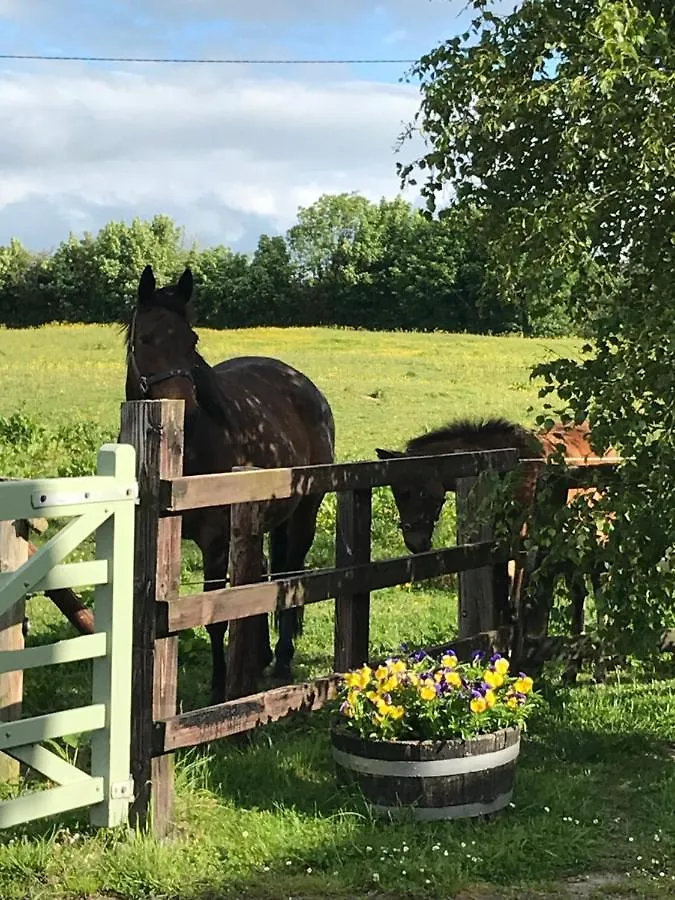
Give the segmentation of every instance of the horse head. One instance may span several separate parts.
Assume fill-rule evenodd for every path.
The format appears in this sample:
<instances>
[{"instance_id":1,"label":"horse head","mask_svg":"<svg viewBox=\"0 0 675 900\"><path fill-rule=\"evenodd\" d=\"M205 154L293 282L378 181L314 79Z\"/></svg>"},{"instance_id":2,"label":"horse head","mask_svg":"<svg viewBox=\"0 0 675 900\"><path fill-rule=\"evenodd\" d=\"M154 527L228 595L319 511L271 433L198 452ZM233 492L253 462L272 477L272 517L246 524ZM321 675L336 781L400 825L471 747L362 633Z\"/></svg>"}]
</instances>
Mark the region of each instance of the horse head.
<instances>
[{"instance_id":1,"label":"horse head","mask_svg":"<svg viewBox=\"0 0 675 900\"><path fill-rule=\"evenodd\" d=\"M152 268L149 264L143 271L139 283L137 304L127 329L127 366L126 399L181 399L185 401L186 415L197 407L195 381L195 370L201 358L196 350L198 339L189 322L188 307L193 288L192 271L187 267L175 284L158 288Z\"/></svg>"},{"instance_id":2,"label":"horse head","mask_svg":"<svg viewBox=\"0 0 675 900\"><path fill-rule=\"evenodd\" d=\"M396 481L390 486L399 514L399 524L406 547L412 553L426 552L431 549L433 533L446 497L446 488L435 473L430 473L406 475L405 479ZM380 460L405 457L411 454L377 448L376 452Z\"/></svg>"}]
</instances>

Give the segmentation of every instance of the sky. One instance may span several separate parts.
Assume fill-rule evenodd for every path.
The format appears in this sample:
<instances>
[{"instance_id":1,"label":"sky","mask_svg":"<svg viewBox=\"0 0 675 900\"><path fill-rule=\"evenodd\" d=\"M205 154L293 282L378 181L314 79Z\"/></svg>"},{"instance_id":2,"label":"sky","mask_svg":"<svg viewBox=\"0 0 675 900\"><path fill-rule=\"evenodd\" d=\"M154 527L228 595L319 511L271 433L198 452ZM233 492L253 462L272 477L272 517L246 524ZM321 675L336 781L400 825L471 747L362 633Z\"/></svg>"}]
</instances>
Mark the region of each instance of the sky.
<instances>
[{"instance_id":1,"label":"sky","mask_svg":"<svg viewBox=\"0 0 675 900\"><path fill-rule=\"evenodd\" d=\"M185 228L186 240L208 245L223 243L241 251L253 250L261 233L281 233L294 223L298 207L309 205L324 193L357 191L374 201L400 193L395 162L413 158L413 143L396 153L397 138L418 107L420 98L416 85L401 81L408 67L404 64L310 65L213 65L0 60L0 245L15 237L34 250L51 250L71 233L95 232L108 221L167 214ZM463 0L93 0L0 0L0 54L149 57L286 59L290 58L415 59L443 40L465 31L473 15Z\"/></svg>"}]
</instances>

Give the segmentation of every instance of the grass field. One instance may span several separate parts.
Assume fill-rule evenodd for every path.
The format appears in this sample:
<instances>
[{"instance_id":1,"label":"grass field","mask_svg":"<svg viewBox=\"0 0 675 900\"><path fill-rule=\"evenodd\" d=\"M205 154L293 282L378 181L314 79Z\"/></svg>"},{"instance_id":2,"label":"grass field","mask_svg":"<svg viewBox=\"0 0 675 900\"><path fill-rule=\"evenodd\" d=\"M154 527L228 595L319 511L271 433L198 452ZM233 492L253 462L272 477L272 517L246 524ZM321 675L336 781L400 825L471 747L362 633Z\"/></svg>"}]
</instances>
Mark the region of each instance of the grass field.
<instances>
[{"instance_id":1,"label":"grass field","mask_svg":"<svg viewBox=\"0 0 675 900\"><path fill-rule=\"evenodd\" d=\"M178 757L178 829L174 840L165 846L128 831L92 833L83 814L56 822L39 822L0 834L0 898L194 898L345 898L460 897L465 900L554 897L653 897L675 893L675 782L674 765L675 682L643 673L617 673L605 688L561 689L554 670L542 687L547 701L524 746L513 810L490 821L396 826L374 821L358 797L337 792L330 762L324 713L271 727L243 747L222 742ZM340 459L372 458L376 446L400 447L408 437L460 415L498 415L532 423L539 401L527 371L537 360L578 352L577 341L442 335L381 334L323 329L258 329L225 333L202 331L202 352L211 363L232 355L260 353L278 356L301 368L324 390L335 412ZM124 383L123 347L116 328L99 326L58 326L20 331L0 330L0 474L14 476L68 474L91 469L99 442L115 435ZM380 591L373 601L372 649L386 653L404 640L413 645L438 642L452 633L457 616L452 583ZM86 702L90 673L88 663L26 672L26 712L34 714ZM179 692L183 709L205 704L210 655L204 631L197 630L182 635ZM296 658L299 679L330 669L332 610L328 603L310 608ZM374 551L379 557L404 552L388 490L376 496ZM43 597L31 600L32 643L73 634ZM326 501L311 564L330 562L334 505ZM197 553L185 547L182 589L193 591L201 576ZM87 746L72 742L63 751L86 764ZM450 503L441 534L449 539L454 525Z\"/></svg>"}]
</instances>

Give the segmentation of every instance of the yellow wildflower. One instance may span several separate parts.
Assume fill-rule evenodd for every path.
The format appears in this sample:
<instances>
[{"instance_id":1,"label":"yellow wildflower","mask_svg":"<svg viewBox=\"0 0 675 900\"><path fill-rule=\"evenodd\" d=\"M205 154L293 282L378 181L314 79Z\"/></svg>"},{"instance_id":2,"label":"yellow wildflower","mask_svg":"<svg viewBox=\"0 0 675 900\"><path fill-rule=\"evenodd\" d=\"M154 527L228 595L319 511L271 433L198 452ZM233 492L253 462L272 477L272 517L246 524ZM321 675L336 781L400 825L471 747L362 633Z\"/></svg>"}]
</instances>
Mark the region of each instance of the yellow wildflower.
<instances>
[{"instance_id":1,"label":"yellow wildflower","mask_svg":"<svg viewBox=\"0 0 675 900\"><path fill-rule=\"evenodd\" d=\"M441 659L441 665L446 668L453 668L457 666L458 662L457 658L455 654L445 654Z\"/></svg>"},{"instance_id":2,"label":"yellow wildflower","mask_svg":"<svg viewBox=\"0 0 675 900\"><path fill-rule=\"evenodd\" d=\"M390 670L394 673L400 674L406 671L406 663L400 659L398 660L392 661L389 665Z\"/></svg>"},{"instance_id":3,"label":"yellow wildflower","mask_svg":"<svg viewBox=\"0 0 675 900\"><path fill-rule=\"evenodd\" d=\"M472 699L470 703L470 707L472 712L478 714L482 713L486 710L487 706L485 698L481 697L477 697Z\"/></svg>"},{"instance_id":4,"label":"yellow wildflower","mask_svg":"<svg viewBox=\"0 0 675 900\"><path fill-rule=\"evenodd\" d=\"M516 681L513 686L516 692L524 694L528 693L532 690L533 686L533 680L528 676L520 676Z\"/></svg>"},{"instance_id":5,"label":"yellow wildflower","mask_svg":"<svg viewBox=\"0 0 675 900\"><path fill-rule=\"evenodd\" d=\"M485 701L488 708L493 708L496 702L496 697L492 689L488 689L485 693Z\"/></svg>"},{"instance_id":6,"label":"yellow wildflower","mask_svg":"<svg viewBox=\"0 0 675 900\"><path fill-rule=\"evenodd\" d=\"M503 676L507 674L509 670L509 661L502 657L495 661L494 666L496 672Z\"/></svg>"},{"instance_id":7,"label":"yellow wildflower","mask_svg":"<svg viewBox=\"0 0 675 900\"><path fill-rule=\"evenodd\" d=\"M419 688L419 695L422 700L428 701L432 700L436 698L436 692L435 688L429 684L426 684Z\"/></svg>"},{"instance_id":8,"label":"yellow wildflower","mask_svg":"<svg viewBox=\"0 0 675 900\"><path fill-rule=\"evenodd\" d=\"M461 676L456 672L451 672L446 675L446 683L451 686L457 688L461 688L462 684Z\"/></svg>"},{"instance_id":9,"label":"yellow wildflower","mask_svg":"<svg viewBox=\"0 0 675 900\"><path fill-rule=\"evenodd\" d=\"M375 676L378 681L383 681L387 679L389 675L389 671L386 666L379 665L375 672Z\"/></svg>"}]
</instances>

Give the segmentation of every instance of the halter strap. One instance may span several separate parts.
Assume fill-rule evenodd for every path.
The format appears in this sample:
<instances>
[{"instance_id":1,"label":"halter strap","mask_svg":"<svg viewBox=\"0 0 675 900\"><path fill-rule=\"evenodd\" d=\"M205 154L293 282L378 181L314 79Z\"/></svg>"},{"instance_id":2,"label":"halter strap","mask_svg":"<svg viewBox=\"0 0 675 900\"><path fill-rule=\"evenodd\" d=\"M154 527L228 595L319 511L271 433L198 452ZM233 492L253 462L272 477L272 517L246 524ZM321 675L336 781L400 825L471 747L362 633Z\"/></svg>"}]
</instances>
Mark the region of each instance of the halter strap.
<instances>
[{"instance_id":1,"label":"halter strap","mask_svg":"<svg viewBox=\"0 0 675 900\"><path fill-rule=\"evenodd\" d=\"M177 377L181 377L187 379L194 387L194 376L192 370L181 367L173 368L162 372L147 376L141 373L135 357L135 343L136 321L137 310L135 310L131 321L128 348L128 361L137 380L142 395L146 396L152 386L167 380Z\"/></svg>"}]
</instances>

